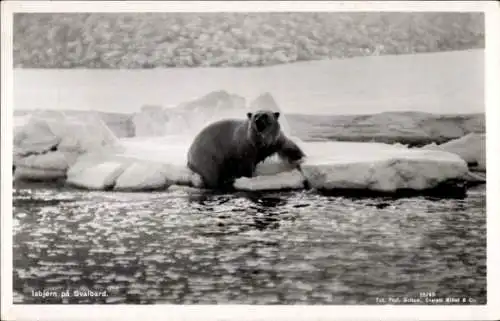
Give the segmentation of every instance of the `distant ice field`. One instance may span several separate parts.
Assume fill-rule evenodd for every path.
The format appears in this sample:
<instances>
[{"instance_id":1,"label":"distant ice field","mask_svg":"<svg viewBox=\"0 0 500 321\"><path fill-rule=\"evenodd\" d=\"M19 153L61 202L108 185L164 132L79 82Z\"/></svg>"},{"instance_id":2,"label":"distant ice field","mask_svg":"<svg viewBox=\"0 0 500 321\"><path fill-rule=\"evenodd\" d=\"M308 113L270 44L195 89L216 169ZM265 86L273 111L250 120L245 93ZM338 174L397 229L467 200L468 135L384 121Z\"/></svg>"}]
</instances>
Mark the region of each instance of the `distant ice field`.
<instances>
[{"instance_id":1,"label":"distant ice field","mask_svg":"<svg viewBox=\"0 0 500 321\"><path fill-rule=\"evenodd\" d=\"M252 99L264 92L270 92L284 112L314 114L368 114L385 111L399 111L410 110L437 113L469 113L484 112L484 50L461 51L391 56L377 56L304 62L260 68L186 68L135 70L52 70L14 69L14 109L73 109L86 110L91 109L113 112L136 112L145 104L158 104L168 108L215 90L225 90Z\"/></svg>"}]
</instances>

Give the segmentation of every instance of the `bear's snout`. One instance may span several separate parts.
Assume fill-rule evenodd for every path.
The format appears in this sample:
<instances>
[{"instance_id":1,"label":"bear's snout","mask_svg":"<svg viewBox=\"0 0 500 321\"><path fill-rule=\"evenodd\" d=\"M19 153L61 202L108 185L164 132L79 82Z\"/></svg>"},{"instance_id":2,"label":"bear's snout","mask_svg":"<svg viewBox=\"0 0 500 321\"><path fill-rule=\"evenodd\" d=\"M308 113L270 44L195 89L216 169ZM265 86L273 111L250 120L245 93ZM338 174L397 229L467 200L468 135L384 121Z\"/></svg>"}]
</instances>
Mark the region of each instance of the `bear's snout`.
<instances>
[{"instance_id":1,"label":"bear's snout","mask_svg":"<svg viewBox=\"0 0 500 321\"><path fill-rule=\"evenodd\" d=\"M269 116L266 114L259 114L255 116L255 122L256 128L258 132L262 132L268 127L270 123Z\"/></svg>"}]
</instances>

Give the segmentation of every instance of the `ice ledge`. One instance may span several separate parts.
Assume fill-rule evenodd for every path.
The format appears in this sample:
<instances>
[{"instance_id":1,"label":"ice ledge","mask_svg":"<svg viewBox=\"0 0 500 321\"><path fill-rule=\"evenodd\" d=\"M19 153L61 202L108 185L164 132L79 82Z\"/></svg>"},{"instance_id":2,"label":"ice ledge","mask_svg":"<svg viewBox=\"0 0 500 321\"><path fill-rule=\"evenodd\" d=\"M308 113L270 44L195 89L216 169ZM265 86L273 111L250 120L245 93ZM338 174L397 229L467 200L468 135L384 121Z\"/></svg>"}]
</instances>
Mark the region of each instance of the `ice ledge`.
<instances>
[{"instance_id":1,"label":"ice ledge","mask_svg":"<svg viewBox=\"0 0 500 321\"><path fill-rule=\"evenodd\" d=\"M16 126L14 140L14 180L30 180L47 181L62 180L67 184L81 188L97 190L133 191L164 190L173 185L201 186L201 178L186 167L187 149L191 142L191 138L170 136L154 138L117 139L98 117L79 118L68 117L61 113L34 115ZM404 146L378 143L322 142L297 142L308 156L298 170L272 156L258 166L255 177L237 179L234 185L235 190L252 191L261 191L311 188L318 191L366 191L372 193L398 193L402 191L419 192L438 189L446 195L446 189L465 189L469 184L484 183L484 178L470 174L466 163L479 163L485 168L484 156L478 161L475 157L483 150L484 136L470 135L458 140L435 147L409 149Z\"/></svg>"},{"instance_id":2,"label":"ice ledge","mask_svg":"<svg viewBox=\"0 0 500 321\"><path fill-rule=\"evenodd\" d=\"M455 154L440 151L413 149L385 144L367 143L317 142L319 143L302 143L302 147L309 156L301 166L301 170L295 169L273 157L260 164L255 177L237 179L234 185L236 190L258 192L285 190L300 190L310 188L329 195L360 195L364 194L379 195L393 195L397 194L414 195L430 194L445 197L464 194L468 185L485 182L482 178L470 174L466 162ZM185 166L184 151L186 144L155 144L147 145L132 141L124 143L125 153L114 150L91 152L81 155L74 161L69 161L58 151L49 152L38 158L20 160L16 173L17 178L23 180L44 180L63 179L67 185L92 190L142 191L165 190L173 185L199 186L200 178Z\"/></svg>"}]
</instances>

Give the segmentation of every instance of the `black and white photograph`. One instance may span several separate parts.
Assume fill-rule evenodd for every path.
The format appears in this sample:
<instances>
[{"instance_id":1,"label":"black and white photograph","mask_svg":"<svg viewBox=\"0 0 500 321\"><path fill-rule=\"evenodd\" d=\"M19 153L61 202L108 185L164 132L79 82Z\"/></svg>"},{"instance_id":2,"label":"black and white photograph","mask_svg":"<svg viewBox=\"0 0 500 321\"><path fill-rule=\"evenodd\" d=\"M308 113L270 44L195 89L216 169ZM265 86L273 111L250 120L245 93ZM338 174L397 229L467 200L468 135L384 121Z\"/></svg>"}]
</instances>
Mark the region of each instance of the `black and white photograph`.
<instances>
[{"instance_id":1,"label":"black and white photograph","mask_svg":"<svg viewBox=\"0 0 500 321\"><path fill-rule=\"evenodd\" d=\"M234 10L215 10L208 1L183 10L108 10L69 10L42 9L13 12L9 25L12 29L10 53L12 60L10 105L2 105L2 155L2 195L2 231L9 229L12 270L8 276L13 305L144 305L361 306L490 306L488 280L491 270L487 265L487 181L486 114L486 12L482 10L391 10L349 10L302 10L296 5L243 10L244 2L233 2ZM6 193L11 207L3 207Z\"/></svg>"}]
</instances>

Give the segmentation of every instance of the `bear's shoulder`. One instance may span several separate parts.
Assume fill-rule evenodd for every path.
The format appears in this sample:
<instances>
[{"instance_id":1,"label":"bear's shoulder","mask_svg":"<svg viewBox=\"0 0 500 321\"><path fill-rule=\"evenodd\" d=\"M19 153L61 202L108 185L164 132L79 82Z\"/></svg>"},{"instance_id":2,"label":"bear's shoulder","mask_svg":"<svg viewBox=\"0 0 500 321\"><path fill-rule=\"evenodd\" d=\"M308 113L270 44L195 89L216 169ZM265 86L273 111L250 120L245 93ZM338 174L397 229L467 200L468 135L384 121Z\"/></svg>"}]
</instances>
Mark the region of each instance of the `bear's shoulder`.
<instances>
[{"instance_id":1,"label":"bear's shoulder","mask_svg":"<svg viewBox=\"0 0 500 321\"><path fill-rule=\"evenodd\" d=\"M227 137L231 137L236 132L240 131L241 126L246 128L246 121L235 119L223 119L225 120L220 120L212 123L204 128L200 134L201 135L215 135L217 136L222 135Z\"/></svg>"},{"instance_id":2,"label":"bear's shoulder","mask_svg":"<svg viewBox=\"0 0 500 321\"><path fill-rule=\"evenodd\" d=\"M204 145L208 144L218 146L219 150L223 149L228 151L236 151L249 144L248 137L248 125L247 121L238 119L223 119L225 120L220 120L213 123L204 128L197 136L197 145Z\"/></svg>"},{"instance_id":3,"label":"bear's shoulder","mask_svg":"<svg viewBox=\"0 0 500 321\"><path fill-rule=\"evenodd\" d=\"M245 120L235 119L224 119L222 120L218 120L207 126L207 128L218 128L225 127L233 129L235 129L247 123L246 122Z\"/></svg>"}]
</instances>

